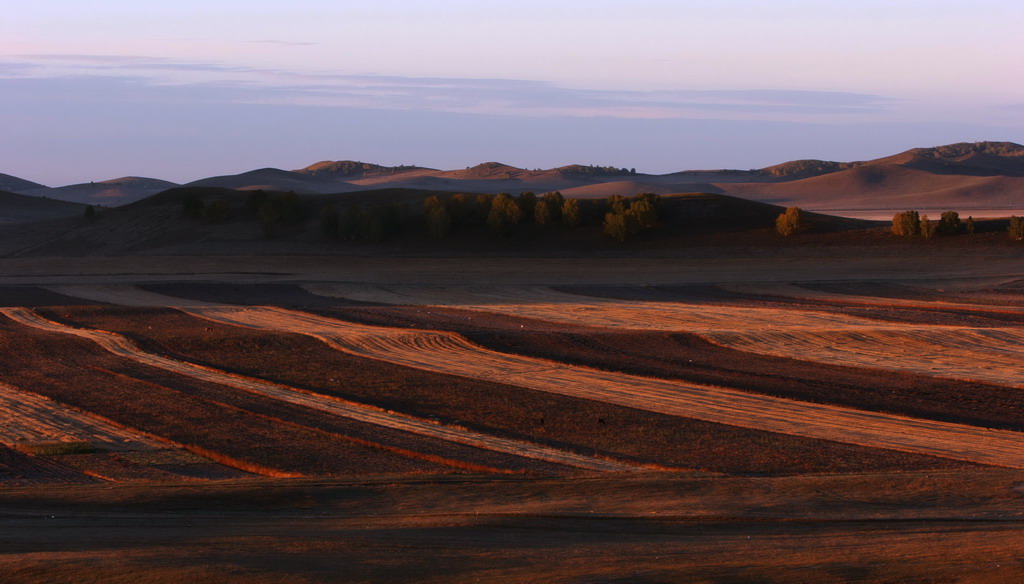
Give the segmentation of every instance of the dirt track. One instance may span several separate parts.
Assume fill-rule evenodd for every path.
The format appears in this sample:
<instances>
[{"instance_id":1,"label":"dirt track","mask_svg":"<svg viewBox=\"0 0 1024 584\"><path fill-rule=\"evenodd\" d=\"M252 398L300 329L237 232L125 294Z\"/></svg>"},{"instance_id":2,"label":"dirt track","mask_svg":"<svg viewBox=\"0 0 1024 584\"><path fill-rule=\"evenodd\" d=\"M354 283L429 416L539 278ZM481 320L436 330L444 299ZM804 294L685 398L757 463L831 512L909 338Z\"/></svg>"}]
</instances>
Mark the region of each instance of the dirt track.
<instances>
[{"instance_id":1,"label":"dirt track","mask_svg":"<svg viewBox=\"0 0 1024 584\"><path fill-rule=\"evenodd\" d=\"M280 308L219 306L207 304L181 308L191 314L225 324L305 334L321 339L337 349L367 357L436 372L494 381L662 413L800 436L937 456L991 465L1024 468L1024 438L1021 434L801 402L719 388L573 367L534 358L499 353L482 348L453 333L396 329L356 324ZM152 302L161 295L145 292L134 298L129 288L105 293L122 295L122 303ZM170 297L161 297L164 305L175 303Z\"/></svg>"},{"instance_id":2,"label":"dirt track","mask_svg":"<svg viewBox=\"0 0 1024 584\"><path fill-rule=\"evenodd\" d=\"M123 337L110 332L73 328L47 320L24 308L0 308L0 313L19 323L48 331L74 335L90 339L112 353L144 364L207 381L233 387L290 403L361 421L457 443L589 470L602 471L633 471L638 467L623 463L586 456L520 441L511 440L431 423L427 421L391 413L332 398L308 393L282 385L235 375L190 363L182 362L145 352Z\"/></svg>"}]
</instances>

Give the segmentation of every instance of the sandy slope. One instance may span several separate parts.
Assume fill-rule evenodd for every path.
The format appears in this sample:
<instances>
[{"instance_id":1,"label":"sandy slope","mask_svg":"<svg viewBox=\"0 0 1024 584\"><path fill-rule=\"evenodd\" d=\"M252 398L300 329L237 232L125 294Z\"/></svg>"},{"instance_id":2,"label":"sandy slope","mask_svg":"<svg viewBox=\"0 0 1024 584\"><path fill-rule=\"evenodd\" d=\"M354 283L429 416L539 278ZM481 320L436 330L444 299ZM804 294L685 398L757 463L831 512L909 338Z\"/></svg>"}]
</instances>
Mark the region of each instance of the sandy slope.
<instances>
[{"instance_id":1,"label":"sandy slope","mask_svg":"<svg viewBox=\"0 0 1024 584\"><path fill-rule=\"evenodd\" d=\"M497 381L518 386L662 413L793 435L938 456L1000 466L1024 468L1024 438L1022 434L795 401L715 387L593 370L537 359L486 350L453 333L388 328L351 323L325 317L278 308L194 305L182 308L186 312L224 324L311 335L342 351L429 371ZM152 303L155 295L149 292L134 298L130 289L121 289L121 304ZM165 296L163 305L174 306L174 299ZM63 293L76 294L74 287L60 288ZM113 290L103 298L113 299Z\"/></svg>"},{"instance_id":2,"label":"sandy slope","mask_svg":"<svg viewBox=\"0 0 1024 584\"><path fill-rule=\"evenodd\" d=\"M360 421L467 445L589 470L610 471L637 470L634 466L572 453L521 441L511 440L432 423L428 421L388 412L342 400L310 393L294 388L261 380L231 374L191 363L178 361L143 351L122 336L109 332L75 328L46 320L28 309L16 308L0 308L0 313L19 323L44 330L83 337L92 340L110 352L145 364L210 382L233 387L282 401L307 407ZM219 310L216 306L208 310Z\"/></svg>"}]
</instances>

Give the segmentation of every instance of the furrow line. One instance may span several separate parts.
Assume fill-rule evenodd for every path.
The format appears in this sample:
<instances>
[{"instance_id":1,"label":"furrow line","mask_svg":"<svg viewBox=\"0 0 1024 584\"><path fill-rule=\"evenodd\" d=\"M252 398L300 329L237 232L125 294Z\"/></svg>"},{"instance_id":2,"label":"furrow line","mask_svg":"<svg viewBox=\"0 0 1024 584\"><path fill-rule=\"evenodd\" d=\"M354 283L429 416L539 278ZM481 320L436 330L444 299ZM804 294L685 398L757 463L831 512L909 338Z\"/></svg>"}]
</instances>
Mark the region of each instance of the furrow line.
<instances>
[{"instance_id":1,"label":"furrow line","mask_svg":"<svg viewBox=\"0 0 1024 584\"><path fill-rule=\"evenodd\" d=\"M91 340L109 352L147 365L210 382L233 387L285 402L307 407L335 415L447 441L513 455L594 471L637 471L640 467L616 461L587 456L527 442L509 439L436 424L429 421L392 413L324 396L306 393L296 388L232 374L196 364L171 359L143 351L126 338L111 332L71 327L45 319L28 309L17 307L0 308L0 313L21 324L52 332L73 335Z\"/></svg>"}]
</instances>

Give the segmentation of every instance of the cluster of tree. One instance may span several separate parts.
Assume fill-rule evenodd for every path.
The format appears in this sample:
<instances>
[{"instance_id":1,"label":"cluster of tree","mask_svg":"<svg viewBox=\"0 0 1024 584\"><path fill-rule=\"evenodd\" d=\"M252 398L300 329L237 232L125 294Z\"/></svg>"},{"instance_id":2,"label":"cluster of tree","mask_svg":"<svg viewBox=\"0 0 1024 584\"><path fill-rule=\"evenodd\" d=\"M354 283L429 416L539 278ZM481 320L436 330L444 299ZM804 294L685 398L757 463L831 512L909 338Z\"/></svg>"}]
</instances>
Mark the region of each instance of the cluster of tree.
<instances>
[{"instance_id":1,"label":"cluster of tree","mask_svg":"<svg viewBox=\"0 0 1024 584\"><path fill-rule=\"evenodd\" d=\"M642 193L629 200L620 195L613 195L607 198L607 211L604 218L603 228L604 234L622 243L632 238L643 231L652 229L657 225L660 196L652 193Z\"/></svg>"},{"instance_id":2,"label":"cluster of tree","mask_svg":"<svg viewBox=\"0 0 1024 584\"><path fill-rule=\"evenodd\" d=\"M228 201L221 199L205 202L197 193L190 193L183 200L183 213L187 218L198 221L201 220L207 222L219 222L227 220L230 216L231 212L231 207Z\"/></svg>"},{"instance_id":3,"label":"cluster of tree","mask_svg":"<svg viewBox=\"0 0 1024 584\"><path fill-rule=\"evenodd\" d=\"M304 218L303 210L299 196L295 193L291 192L269 196L262 189L251 192L248 199L248 208L256 214L267 237L274 237L279 226L287 226L300 224Z\"/></svg>"},{"instance_id":4,"label":"cluster of tree","mask_svg":"<svg viewBox=\"0 0 1024 584\"><path fill-rule=\"evenodd\" d=\"M362 241L379 242L400 231L404 223L404 215L400 206L394 205L352 205L345 207L340 213L334 206L330 205L323 208L319 217L321 233L328 238L335 238L345 241Z\"/></svg>"},{"instance_id":5,"label":"cluster of tree","mask_svg":"<svg viewBox=\"0 0 1024 584\"><path fill-rule=\"evenodd\" d=\"M611 166L580 165L576 164L561 168L564 173L593 176L608 175L636 175L635 168L628 169L624 168L618 168Z\"/></svg>"},{"instance_id":6,"label":"cluster of tree","mask_svg":"<svg viewBox=\"0 0 1024 584\"><path fill-rule=\"evenodd\" d=\"M776 232L783 236L790 236L803 230L806 226L806 221L803 211L798 207L789 207L784 212L777 216L775 222Z\"/></svg>"},{"instance_id":7,"label":"cluster of tree","mask_svg":"<svg viewBox=\"0 0 1024 584\"><path fill-rule=\"evenodd\" d=\"M961 221L958 211L946 211L942 213L938 223L930 221L927 215L921 215L916 211L904 211L895 214L892 220L891 232L895 235L903 237L910 237L919 236L925 239L932 239L936 234L947 235L955 235L965 232L973 235L975 229L975 223L973 217L969 216L965 221Z\"/></svg>"},{"instance_id":8,"label":"cluster of tree","mask_svg":"<svg viewBox=\"0 0 1024 584\"><path fill-rule=\"evenodd\" d=\"M404 230L421 227L433 238L443 238L460 231L474 229L486 229L499 238L509 237L521 223L533 222L539 225L575 227L581 223L580 203L574 199L566 199L558 192L547 193L540 197L531 192L525 192L516 197L504 192L497 195L478 195L456 194L446 198L435 195L422 199L422 216L417 213L415 206L383 205L350 205L339 211L333 206L326 206L320 213L320 230L325 237L346 240L380 241Z\"/></svg>"}]
</instances>

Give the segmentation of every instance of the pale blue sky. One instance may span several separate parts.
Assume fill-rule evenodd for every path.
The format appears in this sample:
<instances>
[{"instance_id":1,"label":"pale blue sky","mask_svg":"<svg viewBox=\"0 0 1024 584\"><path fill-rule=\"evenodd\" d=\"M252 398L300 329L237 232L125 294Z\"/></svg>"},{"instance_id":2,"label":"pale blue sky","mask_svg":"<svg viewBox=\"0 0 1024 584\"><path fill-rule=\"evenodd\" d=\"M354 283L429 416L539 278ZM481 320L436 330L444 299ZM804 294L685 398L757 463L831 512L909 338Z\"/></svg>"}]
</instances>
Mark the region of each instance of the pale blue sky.
<instances>
[{"instance_id":1,"label":"pale blue sky","mask_svg":"<svg viewBox=\"0 0 1024 584\"><path fill-rule=\"evenodd\" d=\"M298 168L324 158L457 168L492 159L532 168L577 163L625 166L658 173L695 168L753 168L797 158L864 159L951 141L998 140L1024 141L1024 83L1017 44L1024 26L1024 2L1006 0L881 2L775 1L452 1L436 3L388 0L374 2L181 0L171 3L106 0L51 0L5 6L0 26L0 171L51 185L137 174L179 181L267 166Z\"/></svg>"}]
</instances>

